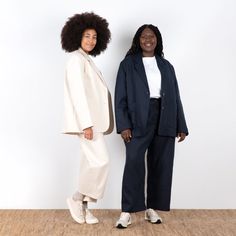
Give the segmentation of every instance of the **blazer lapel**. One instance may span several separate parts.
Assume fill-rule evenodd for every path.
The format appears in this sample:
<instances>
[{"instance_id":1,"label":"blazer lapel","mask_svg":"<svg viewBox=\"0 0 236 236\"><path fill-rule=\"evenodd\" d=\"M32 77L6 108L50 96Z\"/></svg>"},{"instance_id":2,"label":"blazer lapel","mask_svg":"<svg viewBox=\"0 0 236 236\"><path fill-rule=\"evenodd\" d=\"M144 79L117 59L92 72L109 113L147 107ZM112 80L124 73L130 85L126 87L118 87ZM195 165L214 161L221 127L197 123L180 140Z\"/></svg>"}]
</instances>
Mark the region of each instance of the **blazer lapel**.
<instances>
[{"instance_id":1,"label":"blazer lapel","mask_svg":"<svg viewBox=\"0 0 236 236\"><path fill-rule=\"evenodd\" d=\"M166 79L167 74L166 70L166 66L164 62L160 56L156 55L155 55L158 67L160 71L161 75L161 91L162 89L161 94L164 89L165 91L165 87L167 86L165 86L167 81L166 81L165 77Z\"/></svg>"},{"instance_id":2,"label":"blazer lapel","mask_svg":"<svg viewBox=\"0 0 236 236\"><path fill-rule=\"evenodd\" d=\"M135 70L137 71L145 85L148 89L149 90L148 82L147 79L146 75L145 70L142 59L142 55L143 54L139 53L135 55L133 55L134 63Z\"/></svg>"},{"instance_id":3,"label":"blazer lapel","mask_svg":"<svg viewBox=\"0 0 236 236\"><path fill-rule=\"evenodd\" d=\"M106 87L106 84L104 80L103 81L103 77L101 73L94 63L92 59L90 58L88 54L84 52L80 47L78 51L85 57L85 58L90 64L93 69L101 80Z\"/></svg>"},{"instance_id":4,"label":"blazer lapel","mask_svg":"<svg viewBox=\"0 0 236 236\"><path fill-rule=\"evenodd\" d=\"M143 81L146 87L149 89L148 83L146 75L145 70L142 59L142 55L143 54L139 53L133 56L134 59L134 63L135 69L138 73ZM159 69L161 74L161 90L165 90L167 80L165 79L167 75L166 69L166 65L165 63L160 56L156 55L155 56L157 63Z\"/></svg>"},{"instance_id":5,"label":"blazer lapel","mask_svg":"<svg viewBox=\"0 0 236 236\"><path fill-rule=\"evenodd\" d=\"M92 60L91 59L90 57L90 61L89 61L91 66L93 69L97 74L103 83L106 85L105 80L104 82L103 77L100 71L96 66Z\"/></svg>"}]
</instances>

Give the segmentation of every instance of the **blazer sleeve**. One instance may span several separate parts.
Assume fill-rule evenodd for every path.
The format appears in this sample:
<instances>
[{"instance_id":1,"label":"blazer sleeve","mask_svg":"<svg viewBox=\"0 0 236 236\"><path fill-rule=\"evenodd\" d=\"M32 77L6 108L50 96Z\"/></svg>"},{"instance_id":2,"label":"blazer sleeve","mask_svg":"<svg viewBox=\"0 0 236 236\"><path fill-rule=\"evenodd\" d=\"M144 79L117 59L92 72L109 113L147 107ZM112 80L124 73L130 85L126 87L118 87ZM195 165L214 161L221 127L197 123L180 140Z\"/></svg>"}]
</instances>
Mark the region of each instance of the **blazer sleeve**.
<instances>
[{"instance_id":1,"label":"blazer sleeve","mask_svg":"<svg viewBox=\"0 0 236 236\"><path fill-rule=\"evenodd\" d=\"M126 74L123 63L121 63L117 74L115 89L115 113L116 121L117 133L121 133L124 130L129 128L130 130L132 127L131 122L129 117L128 112L127 95Z\"/></svg>"},{"instance_id":2,"label":"blazer sleeve","mask_svg":"<svg viewBox=\"0 0 236 236\"><path fill-rule=\"evenodd\" d=\"M66 75L67 81L67 87L70 98L72 105L74 114L76 117L76 121L78 122L78 126L83 130L86 128L94 126L93 125L93 124L91 116L89 109L86 92L85 84L84 82L85 78L85 74L84 63L79 57L75 56L73 56L68 62L66 70L67 76Z\"/></svg>"},{"instance_id":3,"label":"blazer sleeve","mask_svg":"<svg viewBox=\"0 0 236 236\"><path fill-rule=\"evenodd\" d=\"M176 96L177 110L177 133L186 133L184 134L188 135L188 129L186 123L185 117L181 100L179 90L178 84L174 68L171 64L171 68L172 70L174 75L175 85Z\"/></svg>"}]
</instances>

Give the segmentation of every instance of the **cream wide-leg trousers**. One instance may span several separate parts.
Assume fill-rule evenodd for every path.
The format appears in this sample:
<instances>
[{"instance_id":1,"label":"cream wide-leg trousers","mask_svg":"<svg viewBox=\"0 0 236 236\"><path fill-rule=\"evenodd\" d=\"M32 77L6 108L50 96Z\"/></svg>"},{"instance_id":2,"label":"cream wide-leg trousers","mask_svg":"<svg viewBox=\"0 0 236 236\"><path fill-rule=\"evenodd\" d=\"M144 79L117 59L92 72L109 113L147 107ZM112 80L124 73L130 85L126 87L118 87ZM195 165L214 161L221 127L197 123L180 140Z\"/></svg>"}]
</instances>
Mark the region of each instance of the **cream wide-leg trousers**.
<instances>
[{"instance_id":1,"label":"cream wide-leg trousers","mask_svg":"<svg viewBox=\"0 0 236 236\"><path fill-rule=\"evenodd\" d=\"M79 171L79 178L78 191L74 194L74 198L81 198L81 196L85 196L84 201L95 201L102 198L104 193L105 187L107 181L108 171L108 167L109 159L107 149L105 142L103 133L97 133L93 132L93 139L91 140L84 138L84 134L79 134L81 153Z\"/></svg>"}]
</instances>

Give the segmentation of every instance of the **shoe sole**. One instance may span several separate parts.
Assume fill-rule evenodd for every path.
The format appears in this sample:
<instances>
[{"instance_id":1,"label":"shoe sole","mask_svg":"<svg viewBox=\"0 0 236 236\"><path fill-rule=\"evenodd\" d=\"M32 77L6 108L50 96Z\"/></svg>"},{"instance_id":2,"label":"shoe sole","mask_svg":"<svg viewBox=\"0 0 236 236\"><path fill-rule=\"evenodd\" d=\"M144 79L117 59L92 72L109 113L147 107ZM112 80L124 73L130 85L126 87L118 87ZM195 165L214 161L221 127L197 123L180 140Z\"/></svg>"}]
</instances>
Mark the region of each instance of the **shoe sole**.
<instances>
[{"instance_id":1,"label":"shoe sole","mask_svg":"<svg viewBox=\"0 0 236 236\"><path fill-rule=\"evenodd\" d=\"M126 225L126 227L121 224L119 224L115 227L119 229L124 229L128 227Z\"/></svg>"},{"instance_id":2,"label":"shoe sole","mask_svg":"<svg viewBox=\"0 0 236 236\"><path fill-rule=\"evenodd\" d=\"M80 224L84 224L85 222L85 220L83 221L80 220L73 214L72 209L70 202L70 199L67 199L67 203L70 213L72 217L76 222Z\"/></svg>"},{"instance_id":3,"label":"shoe sole","mask_svg":"<svg viewBox=\"0 0 236 236\"><path fill-rule=\"evenodd\" d=\"M98 224L99 222L100 221L96 221L90 222L86 220L84 221L88 224Z\"/></svg>"},{"instance_id":4,"label":"shoe sole","mask_svg":"<svg viewBox=\"0 0 236 236\"><path fill-rule=\"evenodd\" d=\"M145 219L145 220L153 224L161 224L163 222L159 219L156 221L151 221L150 219L146 218Z\"/></svg>"},{"instance_id":5,"label":"shoe sole","mask_svg":"<svg viewBox=\"0 0 236 236\"><path fill-rule=\"evenodd\" d=\"M162 222L159 218L156 222L153 222L149 221L153 224L161 224Z\"/></svg>"},{"instance_id":6,"label":"shoe sole","mask_svg":"<svg viewBox=\"0 0 236 236\"><path fill-rule=\"evenodd\" d=\"M127 226L124 226L121 224L116 225L116 228L123 229L127 228L130 224L131 226L131 222L128 222Z\"/></svg>"},{"instance_id":7,"label":"shoe sole","mask_svg":"<svg viewBox=\"0 0 236 236\"><path fill-rule=\"evenodd\" d=\"M162 222L163 221L159 219L156 221L152 221L148 218L145 216L145 220L153 224L161 224Z\"/></svg>"}]
</instances>

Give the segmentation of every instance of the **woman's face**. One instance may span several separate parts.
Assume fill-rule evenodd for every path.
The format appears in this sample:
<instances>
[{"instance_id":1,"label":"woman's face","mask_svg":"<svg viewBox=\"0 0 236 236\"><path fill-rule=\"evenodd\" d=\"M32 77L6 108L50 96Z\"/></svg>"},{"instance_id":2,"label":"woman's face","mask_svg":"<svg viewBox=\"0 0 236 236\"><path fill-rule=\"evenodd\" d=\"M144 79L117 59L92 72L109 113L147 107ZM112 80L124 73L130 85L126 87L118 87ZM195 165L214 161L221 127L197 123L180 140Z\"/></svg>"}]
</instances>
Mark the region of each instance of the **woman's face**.
<instances>
[{"instance_id":1,"label":"woman's face","mask_svg":"<svg viewBox=\"0 0 236 236\"><path fill-rule=\"evenodd\" d=\"M154 32L149 28L145 28L142 32L140 38L140 47L141 47L143 52L143 56L153 56L154 54L155 49L157 45L157 38Z\"/></svg>"},{"instance_id":2,"label":"woman's face","mask_svg":"<svg viewBox=\"0 0 236 236\"><path fill-rule=\"evenodd\" d=\"M83 33L81 43L81 48L87 53L91 52L94 48L96 46L97 40L97 34L95 30L93 29L86 29Z\"/></svg>"}]
</instances>

